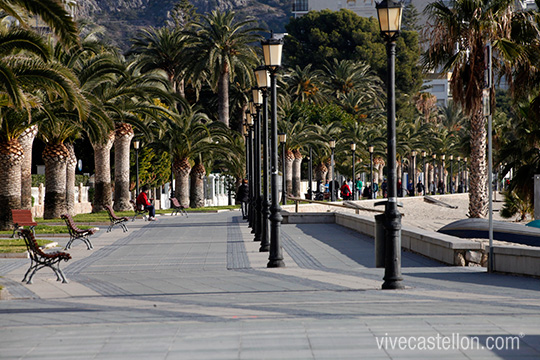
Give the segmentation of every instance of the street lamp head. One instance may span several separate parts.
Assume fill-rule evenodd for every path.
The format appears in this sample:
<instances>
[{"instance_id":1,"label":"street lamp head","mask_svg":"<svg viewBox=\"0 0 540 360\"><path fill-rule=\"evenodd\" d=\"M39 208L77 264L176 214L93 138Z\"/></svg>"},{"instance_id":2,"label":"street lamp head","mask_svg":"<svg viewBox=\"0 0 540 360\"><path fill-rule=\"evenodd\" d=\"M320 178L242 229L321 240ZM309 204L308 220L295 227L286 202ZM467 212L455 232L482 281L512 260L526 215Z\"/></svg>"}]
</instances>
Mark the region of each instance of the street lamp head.
<instances>
[{"instance_id":1,"label":"street lamp head","mask_svg":"<svg viewBox=\"0 0 540 360\"><path fill-rule=\"evenodd\" d=\"M457 161L461 161L461 156L458 156L457 159Z\"/></svg>"},{"instance_id":2,"label":"street lamp head","mask_svg":"<svg viewBox=\"0 0 540 360\"><path fill-rule=\"evenodd\" d=\"M465 164L467 161L467 157L465 157L464 160Z\"/></svg>"},{"instance_id":3,"label":"street lamp head","mask_svg":"<svg viewBox=\"0 0 540 360\"><path fill-rule=\"evenodd\" d=\"M281 66L282 51L283 45L283 39L278 39L272 31L271 38L267 39L261 41L261 46L262 44L265 65L272 70L274 70Z\"/></svg>"},{"instance_id":4,"label":"street lamp head","mask_svg":"<svg viewBox=\"0 0 540 360\"><path fill-rule=\"evenodd\" d=\"M133 143L134 149L138 150L140 146L140 142L139 140L135 140Z\"/></svg>"},{"instance_id":5,"label":"street lamp head","mask_svg":"<svg viewBox=\"0 0 540 360\"><path fill-rule=\"evenodd\" d=\"M329 141L329 145L331 149L334 149L335 147L335 143L336 143L334 139L332 139Z\"/></svg>"},{"instance_id":6,"label":"street lamp head","mask_svg":"<svg viewBox=\"0 0 540 360\"><path fill-rule=\"evenodd\" d=\"M353 153L356 149L356 143L352 142L354 143L351 143L351 151L353 151Z\"/></svg>"},{"instance_id":7,"label":"street lamp head","mask_svg":"<svg viewBox=\"0 0 540 360\"><path fill-rule=\"evenodd\" d=\"M450 155L449 158L449 160L453 161L453 155Z\"/></svg>"},{"instance_id":8,"label":"street lamp head","mask_svg":"<svg viewBox=\"0 0 540 360\"><path fill-rule=\"evenodd\" d=\"M249 105L249 111L252 116L256 116L257 111L256 106L257 105L253 102L250 102Z\"/></svg>"},{"instance_id":9,"label":"street lamp head","mask_svg":"<svg viewBox=\"0 0 540 360\"><path fill-rule=\"evenodd\" d=\"M262 96L262 92L257 88L252 88L252 94L253 100L252 98L253 103L255 106L259 106L262 105L263 100Z\"/></svg>"},{"instance_id":10,"label":"street lamp head","mask_svg":"<svg viewBox=\"0 0 540 360\"><path fill-rule=\"evenodd\" d=\"M381 33L388 41L392 41L396 38L399 33L401 28L401 24L403 5L402 1L388 0L383 0L376 4L376 6Z\"/></svg>"},{"instance_id":11,"label":"street lamp head","mask_svg":"<svg viewBox=\"0 0 540 360\"><path fill-rule=\"evenodd\" d=\"M445 155L443 155L445 154L441 155L441 160L443 160L444 162L445 158Z\"/></svg>"},{"instance_id":12,"label":"street lamp head","mask_svg":"<svg viewBox=\"0 0 540 360\"><path fill-rule=\"evenodd\" d=\"M280 132L282 133L278 133L278 138L279 142L283 144L284 142L285 144L287 136L286 133Z\"/></svg>"},{"instance_id":13,"label":"street lamp head","mask_svg":"<svg viewBox=\"0 0 540 360\"><path fill-rule=\"evenodd\" d=\"M369 146L368 149L368 150L371 155L374 151L374 146Z\"/></svg>"},{"instance_id":14,"label":"street lamp head","mask_svg":"<svg viewBox=\"0 0 540 360\"><path fill-rule=\"evenodd\" d=\"M427 152L426 151L422 151L422 156L424 159L427 155Z\"/></svg>"},{"instance_id":15,"label":"street lamp head","mask_svg":"<svg viewBox=\"0 0 540 360\"><path fill-rule=\"evenodd\" d=\"M254 69L255 76L257 81L257 85L259 89L263 89L271 87L270 86L270 74L266 67L262 65Z\"/></svg>"},{"instance_id":16,"label":"street lamp head","mask_svg":"<svg viewBox=\"0 0 540 360\"><path fill-rule=\"evenodd\" d=\"M417 156L417 151L415 150L414 149L411 153L412 156L415 157Z\"/></svg>"},{"instance_id":17,"label":"street lamp head","mask_svg":"<svg viewBox=\"0 0 540 360\"><path fill-rule=\"evenodd\" d=\"M433 154L432 157L434 160L436 159L437 155L435 154Z\"/></svg>"}]
</instances>

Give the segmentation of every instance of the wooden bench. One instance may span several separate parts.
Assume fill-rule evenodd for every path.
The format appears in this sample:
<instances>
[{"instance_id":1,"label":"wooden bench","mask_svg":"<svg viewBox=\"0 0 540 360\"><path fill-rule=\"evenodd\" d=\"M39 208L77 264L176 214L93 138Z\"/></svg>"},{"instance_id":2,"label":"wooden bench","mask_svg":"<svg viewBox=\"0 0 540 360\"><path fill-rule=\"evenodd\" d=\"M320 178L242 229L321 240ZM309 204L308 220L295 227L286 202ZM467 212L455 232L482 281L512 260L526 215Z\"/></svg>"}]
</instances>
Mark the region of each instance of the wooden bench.
<instances>
[{"instance_id":1,"label":"wooden bench","mask_svg":"<svg viewBox=\"0 0 540 360\"><path fill-rule=\"evenodd\" d=\"M71 259L71 254L64 252L45 253L39 246L36 241L33 233L28 229L19 229L19 234L25 241L31 261L31 265L25 274L22 282L26 281L28 284L32 284L32 279L37 271L45 267L51 268L57 276L57 281L61 281L64 283L68 282L59 266L61 260L67 261Z\"/></svg>"},{"instance_id":2,"label":"wooden bench","mask_svg":"<svg viewBox=\"0 0 540 360\"><path fill-rule=\"evenodd\" d=\"M38 224L34 220L32 216L31 210L25 209L11 209L14 229L12 236L13 239L15 235L20 228L24 226L29 226L29 227L35 237L35 228Z\"/></svg>"},{"instance_id":3,"label":"wooden bench","mask_svg":"<svg viewBox=\"0 0 540 360\"><path fill-rule=\"evenodd\" d=\"M178 200L174 197L170 198L170 199L172 203L172 211L171 216L178 214L180 212L181 215L186 215L187 218L189 216L185 210L185 207L180 204Z\"/></svg>"},{"instance_id":4,"label":"wooden bench","mask_svg":"<svg viewBox=\"0 0 540 360\"><path fill-rule=\"evenodd\" d=\"M71 245L72 245L73 241L78 239L82 241L86 244L88 250L93 249L93 246L88 236L95 234L98 229L95 228L84 230L78 228L72 218L69 214L64 214L60 217L65 220L67 228L68 228L70 236L70 240L68 242L65 247L66 250L70 249Z\"/></svg>"},{"instance_id":5,"label":"wooden bench","mask_svg":"<svg viewBox=\"0 0 540 360\"><path fill-rule=\"evenodd\" d=\"M119 225L123 228L123 232L127 232L128 230L125 224L124 223L130 220L126 217L120 217L116 216L111 206L109 205L105 205L105 207L108 213L110 221L111 222L107 232L110 232L115 225Z\"/></svg>"},{"instance_id":6,"label":"wooden bench","mask_svg":"<svg viewBox=\"0 0 540 360\"><path fill-rule=\"evenodd\" d=\"M137 216L143 216L143 218L146 222L147 218L146 216L147 210L141 205L137 205L135 201L134 200L130 200L130 202L132 205L135 213L132 219L133 222L135 220Z\"/></svg>"}]
</instances>

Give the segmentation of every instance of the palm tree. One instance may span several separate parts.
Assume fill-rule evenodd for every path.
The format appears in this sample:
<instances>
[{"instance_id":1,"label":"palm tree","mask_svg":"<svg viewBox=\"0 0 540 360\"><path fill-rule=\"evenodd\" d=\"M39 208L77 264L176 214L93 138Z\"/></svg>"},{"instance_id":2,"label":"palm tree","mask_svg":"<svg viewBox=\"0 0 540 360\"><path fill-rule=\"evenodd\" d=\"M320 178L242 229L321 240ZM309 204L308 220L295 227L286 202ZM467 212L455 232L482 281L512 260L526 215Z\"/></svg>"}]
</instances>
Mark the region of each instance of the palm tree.
<instances>
[{"instance_id":1,"label":"palm tree","mask_svg":"<svg viewBox=\"0 0 540 360\"><path fill-rule=\"evenodd\" d=\"M511 31L513 1L507 0L489 0L485 1L471 0L457 0L449 2L439 1L430 4L426 7L426 11L432 23L425 28L426 39L428 39L428 49L423 57L425 68L434 69L441 66L443 71L452 71L451 83L452 99L462 106L466 114L470 116L471 134L471 166L469 204L469 217L485 217L487 212L486 161L486 120L482 112L482 94L484 83L485 46L489 41L493 46L495 54L503 58L512 51L509 35Z\"/></svg>"},{"instance_id":2,"label":"palm tree","mask_svg":"<svg viewBox=\"0 0 540 360\"><path fill-rule=\"evenodd\" d=\"M187 46L185 56L187 63L188 73L192 79L206 79L211 86L218 93L219 115L219 120L229 127L229 84L237 72L251 74L258 61L256 50L251 44L261 39L256 32L262 30L251 26L256 22L252 20L237 21L234 12L223 12L213 11L209 14L201 17L199 21L194 22L193 27L185 31Z\"/></svg>"},{"instance_id":3,"label":"palm tree","mask_svg":"<svg viewBox=\"0 0 540 360\"><path fill-rule=\"evenodd\" d=\"M24 150L18 139L31 124L27 113L33 107L41 106L42 94L47 91L50 96L61 96L64 100L66 105L73 107L78 98L75 82L62 66L56 63L43 61L49 56L49 50L41 38L35 34L25 30L15 29L0 33L1 55L0 63L2 82L0 89L0 141L0 160L4 184L0 191L0 228L7 228L11 222L11 209L21 208L21 163L24 156ZM13 50L25 49L25 54L13 56ZM17 109L25 109L26 113L22 112Z\"/></svg>"},{"instance_id":4,"label":"palm tree","mask_svg":"<svg viewBox=\"0 0 540 360\"><path fill-rule=\"evenodd\" d=\"M20 9L25 9L28 13L39 16L52 30L59 38L63 44L74 44L78 41L76 25L70 15L66 10L61 0L42 0L38 1L18 0L0 0L0 7L5 13L14 17L22 24L26 24L25 18L24 14L21 14Z\"/></svg>"},{"instance_id":5,"label":"palm tree","mask_svg":"<svg viewBox=\"0 0 540 360\"><path fill-rule=\"evenodd\" d=\"M165 130L160 141L166 143L167 147L172 159L172 167L176 182L175 187L175 196L183 206L189 207L189 177L192 167L190 161L203 152L211 149L212 145L209 141L210 137L210 132L205 124L209 121L208 117L203 113L198 112L189 106L184 108L181 114L173 117L167 117L164 119L165 125Z\"/></svg>"},{"instance_id":6,"label":"palm tree","mask_svg":"<svg viewBox=\"0 0 540 360\"><path fill-rule=\"evenodd\" d=\"M286 167L286 176L287 174L286 185L287 193L300 198L301 170L301 165L303 158L302 152L309 146L313 146L323 143L323 139L319 134L321 133L320 126L309 124L303 118L295 119L290 117L278 122L279 131L287 135L285 146L286 150L286 164L282 164Z\"/></svg>"},{"instance_id":7,"label":"palm tree","mask_svg":"<svg viewBox=\"0 0 540 360\"><path fill-rule=\"evenodd\" d=\"M322 78L323 72L320 70L312 70L312 64L309 64L302 69L298 66L288 72L284 78L286 82L288 90L291 96L291 101L310 102L318 104L327 102L326 97L322 90L323 88L323 82Z\"/></svg>"},{"instance_id":8,"label":"palm tree","mask_svg":"<svg viewBox=\"0 0 540 360\"><path fill-rule=\"evenodd\" d=\"M184 97L183 60L184 41L182 33L178 30L165 27L157 29L153 27L141 30L132 41L131 48L128 54L134 54L139 55L136 59L136 63L142 73L158 70L164 71L171 86L180 96Z\"/></svg>"}]
</instances>

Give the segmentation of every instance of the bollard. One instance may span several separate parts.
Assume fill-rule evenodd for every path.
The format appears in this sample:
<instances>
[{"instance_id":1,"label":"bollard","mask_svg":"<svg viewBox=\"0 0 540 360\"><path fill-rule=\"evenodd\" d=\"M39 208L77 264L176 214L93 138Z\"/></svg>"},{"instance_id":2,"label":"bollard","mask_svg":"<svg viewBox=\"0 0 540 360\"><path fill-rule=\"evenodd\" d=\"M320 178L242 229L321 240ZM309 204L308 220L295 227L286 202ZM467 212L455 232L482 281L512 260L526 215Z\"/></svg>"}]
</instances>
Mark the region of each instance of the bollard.
<instances>
[{"instance_id":1,"label":"bollard","mask_svg":"<svg viewBox=\"0 0 540 360\"><path fill-rule=\"evenodd\" d=\"M383 214L375 215L375 266L378 268L385 268L385 246L386 240L385 225L386 217L384 213Z\"/></svg>"}]
</instances>

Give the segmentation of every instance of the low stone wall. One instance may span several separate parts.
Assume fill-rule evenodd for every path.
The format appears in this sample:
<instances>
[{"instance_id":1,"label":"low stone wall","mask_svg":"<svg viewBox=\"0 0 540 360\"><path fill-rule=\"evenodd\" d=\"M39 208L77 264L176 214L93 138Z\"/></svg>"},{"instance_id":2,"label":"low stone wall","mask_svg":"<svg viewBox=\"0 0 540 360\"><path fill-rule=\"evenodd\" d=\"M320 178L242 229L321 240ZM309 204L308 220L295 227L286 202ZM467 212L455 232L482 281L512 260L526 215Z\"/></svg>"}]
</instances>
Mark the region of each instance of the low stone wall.
<instances>
[{"instance_id":1,"label":"low stone wall","mask_svg":"<svg viewBox=\"0 0 540 360\"><path fill-rule=\"evenodd\" d=\"M485 266L487 260L481 243L472 241L430 231L406 227L403 227L401 233L402 248L425 256L449 265L464 266ZM339 213L283 213L284 223L294 224L305 223L335 223L370 237L375 238L375 219L359 215Z\"/></svg>"},{"instance_id":2,"label":"low stone wall","mask_svg":"<svg viewBox=\"0 0 540 360\"><path fill-rule=\"evenodd\" d=\"M493 271L505 273L526 275L540 277L540 248L530 247L504 246L493 246Z\"/></svg>"}]
</instances>

